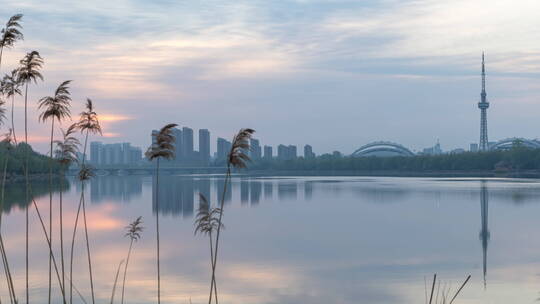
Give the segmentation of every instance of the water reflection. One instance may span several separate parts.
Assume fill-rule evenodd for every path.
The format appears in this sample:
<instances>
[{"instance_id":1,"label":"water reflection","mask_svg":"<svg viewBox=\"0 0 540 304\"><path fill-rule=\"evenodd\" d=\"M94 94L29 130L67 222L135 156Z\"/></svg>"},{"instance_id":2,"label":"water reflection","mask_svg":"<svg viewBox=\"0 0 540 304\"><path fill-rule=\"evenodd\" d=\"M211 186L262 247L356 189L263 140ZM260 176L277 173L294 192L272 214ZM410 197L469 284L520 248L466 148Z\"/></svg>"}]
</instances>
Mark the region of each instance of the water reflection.
<instances>
[{"instance_id":1,"label":"water reflection","mask_svg":"<svg viewBox=\"0 0 540 304\"><path fill-rule=\"evenodd\" d=\"M302 191L302 200L312 200L315 190L320 189L336 197L345 191L349 191L354 196L372 203L394 203L418 195L434 201L440 202L442 196L451 196L462 199L470 195L474 189L457 187L459 184L452 184L452 189L432 185L440 184L442 180L423 180L423 184L407 185L402 182L386 181L382 183L377 183L373 180L359 179L350 179L345 186L344 181L323 179L313 179L300 182L293 178L260 178L243 176L245 177L233 178L231 187L227 188L225 195L226 204L232 201L237 194L241 205L248 205L255 206L261 203L261 199L268 200L274 199L274 187L277 193L277 199L283 201L300 199L298 190ZM202 193L209 200L214 203L221 200L224 187L224 178L212 176L205 177L183 176L161 176L160 181L160 213L190 218L196 208L193 203L198 199L198 192ZM103 176L92 179L90 190L91 203L98 203L106 201L121 202L128 202L141 196L143 191L143 180L151 177L137 176ZM518 188L509 183L497 188L490 192L490 196L496 199L517 204L523 204L533 202L540 196L540 189L536 187L523 187L522 183ZM24 184L8 188L8 200L5 209L9 209L12 204L23 205L24 193ZM481 195L483 209L487 217L488 193L486 181L480 181ZM39 182L34 189L40 195L46 194L49 186ZM489 233L487 229L483 235L489 239ZM446 180L446 182L466 182L457 180ZM155 187L152 187L153 197L155 201ZM155 178L151 176L152 184L155 184ZM489 181L492 185L498 181ZM76 188L80 183L75 183Z\"/></svg>"},{"instance_id":2,"label":"water reflection","mask_svg":"<svg viewBox=\"0 0 540 304\"><path fill-rule=\"evenodd\" d=\"M487 274L487 256L488 242L490 238L490 233L488 229L488 218L489 196L488 189L485 181L482 181L481 184L480 194L481 214L481 224L480 239L482 244L483 260L483 270L484 288L487 288L486 278Z\"/></svg>"},{"instance_id":3,"label":"water reflection","mask_svg":"<svg viewBox=\"0 0 540 304\"><path fill-rule=\"evenodd\" d=\"M13 207L17 207L21 209L24 209L32 202L30 198L27 199L24 180L19 182L10 182L6 183L5 192L5 200L2 207L2 212L9 213ZM49 192L49 185L48 181L33 181L31 184L31 192L36 200L37 200L44 196L48 196ZM70 187L70 183L65 179L63 180L61 186L59 179L54 180L52 185L53 193L58 193L62 189L65 191L69 191Z\"/></svg>"},{"instance_id":4,"label":"water reflection","mask_svg":"<svg viewBox=\"0 0 540 304\"><path fill-rule=\"evenodd\" d=\"M91 179L90 186L90 199L92 203L100 203L105 201L128 202L142 195L142 190L143 176L124 176L120 178L117 176L103 176Z\"/></svg>"},{"instance_id":5,"label":"water reflection","mask_svg":"<svg viewBox=\"0 0 540 304\"><path fill-rule=\"evenodd\" d=\"M332 303L419 303L424 297L423 277L435 272L456 283L470 273L474 275L459 299L459 303L522 303L537 294L540 244L535 235L540 193L540 181L486 180L308 177L291 178L235 176L225 196L227 202L222 262L218 277L224 303L309 303L313 304ZM151 303L155 298L155 241L153 217L157 211L164 215L162 219L164 303L203 303L208 289L208 240L193 236L193 218L200 203L198 192L204 194L214 206L223 195L223 176L164 176L160 178L160 209L156 210L154 178L150 176L119 176L95 177L86 188L92 203L88 205L89 230L92 249L95 253L96 279L99 302L108 302L116 267L127 251L123 227L141 214L146 228L134 254L133 273L128 280L129 304ZM24 213L13 207L3 226L18 286L24 286L24 260ZM42 303L47 296L48 251L43 245L38 224L32 226L32 278L34 303ZM67 236L75 217L79 195L76 180L65 196L65 227ZM77 246L76 283L86 297L89 293L86 277L84 247L82 242ZM38 203L46 215L48 204L48 183L44 182L39 188L43 196ZM25 196L22 184L19 188L8 188L7 201L12 202ZM497 237L496 242L490 241L490 229ZM0 297L7 298L5 291L0 285ZM492 287L497 281L497 288L486 288L489 280ZM494 206L489 214L489 202ZM488 248L490 253L488 278Z\"/></svg>"}]
</instances>

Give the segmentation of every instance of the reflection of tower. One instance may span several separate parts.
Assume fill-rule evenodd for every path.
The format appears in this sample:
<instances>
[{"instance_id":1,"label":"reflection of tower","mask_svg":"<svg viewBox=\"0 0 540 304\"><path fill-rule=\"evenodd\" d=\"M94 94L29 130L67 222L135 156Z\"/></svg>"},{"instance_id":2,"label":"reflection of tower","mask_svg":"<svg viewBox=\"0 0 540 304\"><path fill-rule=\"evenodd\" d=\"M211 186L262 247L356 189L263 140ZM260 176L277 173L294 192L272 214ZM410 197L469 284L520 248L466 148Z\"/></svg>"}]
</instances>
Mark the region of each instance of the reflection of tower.
<instances>
[{"instance_id":1,"label":"reflection of tower","mask_svg":"<svg viewBox=\"0 0 540 304\"><path fill-rule=\"evenodd\" d=\"M487 151L489 147L488 146L487 120L487 110L489 107L489 102L487 102L485 87L485 71L484 58L484 54L482 54L482 83L481 100L478 104L478 107L481 111L481 119L480 134L479 151Z\"/></svg>"},{"instance_id":2,"label":"reflection of tower","mask_svg":"<svg viewBox=\"0 0 540 304\"><path fill-rule=\"evenodd\" d=\"M488 192L486 182L482 180L480 197L481 199L481 225L482 225L480 233L480 239L482 243L483 257L483 268L484 284L484 288L486 288L487 261L487 252L488 242L490 238L490 233L488 229L488 207L489 203L488 198Z\"/></svg>"}]
</instances>

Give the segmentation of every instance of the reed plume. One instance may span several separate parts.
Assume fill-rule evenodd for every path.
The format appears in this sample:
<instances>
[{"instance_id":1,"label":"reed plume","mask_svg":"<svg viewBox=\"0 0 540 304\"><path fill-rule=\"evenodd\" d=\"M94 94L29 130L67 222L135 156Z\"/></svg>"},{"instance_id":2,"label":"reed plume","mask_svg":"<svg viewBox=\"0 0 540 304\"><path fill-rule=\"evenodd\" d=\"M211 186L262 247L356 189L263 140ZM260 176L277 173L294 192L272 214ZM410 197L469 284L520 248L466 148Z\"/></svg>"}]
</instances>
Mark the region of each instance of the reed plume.
<instances>
[{"instance_id":1,"label":"reed plume","mask_svg":"<svg viewBox=\"0 0 540 304\"><path fill-rule=\"evenodd\" d=\"M231 177L231 169L234 168L239 169L246 168L246 163L251 160L246 152L250 150L250 140L255 130L248 128L243 128L234 137L232 143L227 159L227 168L224 185L220 205L220 211L219 215L215 243L215 247L212 266L212 271L211 286L209 300L209 304L211 303L212 295L212 290L214 286L215 278L215 273L217 262L220 234L222 226L222 219L227 188ZM217 304L217 295L216 297L216 304Z\"/></svg>"},{"instance_id":2,"label":"reed plume","mask_svg":"<svg viewBox=\"0 0 540 304\"><path fill-rule=\"evenodd\" d=\"M72 303L72 295L73 285L72 281L73 261L73 255L75 239L79 216L82 209L84 227L87 253L89 273L91 292L92 303L95 304L94 287L93 280L91 254L88 234L85 201L85 181L94 176L93 169L85 164L88 139L90 133L95 134L102 134L101 126L100 126L97 113L95 112L92 100L88 98L85 105L85 111L81 112L79 120L77 124L77 128L85 137L83 148L83 158L81 162L80 170L78 175L81 182L81 196L76 216L71 245L70 258L70 303Z\"/></svg>"},{"instance_id":3,"label":"reed plume","mask_svg":"<svg viewBox=\"0 0 540 304\"><path fill-rule=\"evenodd\" d=\"M157 266L158 304L160 304L161 295L160 264L160 242L159 219L159 179L160 159L170 159L174 157L174 146L173 144L175 139L172 133L172 129L178 125L176 124L172 123L166 125L160 129L158 133L154 135L153 142L146 152L145 155L149 161L156 159L156 192L156 246L157 258L156 256Z\"/></svg>"},{"instance_id":4,"label":"reed plume","mask_svg":"<svg viewBox=\"0 0 540 304\"><path fill-rule=\"evenodd\" d=\"M142 217L140 216L126 227L127 232L126 232L125 236L130 238L130 243L126 260L124 271L122 287L121 302L123 304L124 302L124 293L128 267L131 254L133 245L133 243L139 240L144 227L142 227Z\"/></svg>"},{"instance_id":5,"label":"reed plume","mask_svg":"<svg viewBox=\"0 0 540 304\"><path fill-rule=\"evenodd\" d=\"M4 97L11 100L11 128L15 144L17 144L17 140L15 131L14 118L14 103L16 95L22 95L21 88L21 83L18 79L17 74L17 69L11 71L11 74L5 74L0 83L0 91Z\"/></svg>"},{"instance_id":6,"label":"reed plume","mask_svg":"<svg viewBox=\"0 0 540 304\"><path fill-rule=\"evenodd\" d=\"M27 53L24 58L20 60L20 65L17 71L17 81L25 85L24 104L24 120L25 142L28 146L28 87L31 82L37 83L38 80L43 80L43 77L40 72L43 65L43 60L38 51L32 51ZM29 284L28 280L29 278L29 213L28 208L25 208L25 266L26 296L26 302L29 303ZM29 178L28 174L29 162L29 148L25 148L25 164L24 168L25 182L25 189L26 201L29 201Z\"/></svg>"},{"instance_id":7,"label":"reed plume","mask_svg":"<svg viewBox=\"0 0 540 304\"><path fill-rule=\"evenodd\" d=\"M209 203L205 196L201 193L199 193L200 201L199 208L196 216L195 225L195 234L199 233L203 235L208 235L209 239L210 249L210 253L211 269L213 268L214 264L213 236L213 232L216 231L218 224L219 220L219 216L221 213L221 208L211 208ZM214 279L211 285L211 290L213 287L216 304L218 300L217 295L217 287L216 283ZM212 293L212 289L210 292Z\"/></svg>"},{"instance_id":8,"label":"reed plume","mask_svg":"<svg viewBox=\"0 0 540 304\"><path fill-rule=\"evenodd\" d=\"M63 234L63 182L65 178L65 170L72 164L78 162L77 155L80 144L79 140L75 137L73 135L76 131L77 124L72 124L66 131L62 130L62 140L55 141L56 144L55 157L57 161L61 166L61 174L59 182L59 208L60 240L61 269L62 275L62 285L65 286L65 266Z\"/></svg>"},{"instance_id":9,"label":"reed plume","mask_svg":"<svg viewBox=\"0 0 540 304\"><path fill-rule=\"evenodd\" d=\"M21 31L22 29L20 22L23 16L22 14L17 14L10 17L5 26L0 32L0 69L1 67L3 50L7 48L12 48L16 41L23 40L24 37Z\"/></svg>"},{"instance_id":10,"label":"reed plume","mask_svg":"<svg viewBox=\"0 0 540 304\"><path fill-rule=\"evenodd\" d=\"M1 97L0 100L0 126L2 126L6 117L5 112L6 112L5 107L5 102Z\"/></svg>"},{"instance_id":11,"label":"reed plume","mask_svg":"<svg viewBox=\"0 0 540 304\"><path fill-rule=\"evenodd\" d=\"M0 209L0 253L2 258L2 262L6 278L6 282L8 287L9 296L12 303L16 301L16 297L15 292L13 285L13 281L5 248L1 229L2 223L2 215L4 206L5 198L5 188L7 176L7 171L10 151L12 150L14 146L11 128L8 133L4 135L1 144L6 148L6 152L2 177ZM1 105L0 109L4 109Z\"/></svg>"},{"instance_id":12,"label":"reed plume","mask_svg":"<svg viewBox=\"0 0 540 304\"><path fill-rule=\"evenodd\" d=\"M63 119L70 118L70 106L71 98L68 85L70 84L71 80L67 80L60 84L55 91L53 96L44 97L39 100L38 109L42 111L39 116L39 120L43 122L49 119L51 120L50 145L49 177L49 238L52 246L53 239L52 230L52 215L53 211L52 198L52 178L54 131L55 118L60 123ZM52 255L49 255L49 262L48 293L48 302L51 303L51 295Z\"/></svg>"}]
</instances>

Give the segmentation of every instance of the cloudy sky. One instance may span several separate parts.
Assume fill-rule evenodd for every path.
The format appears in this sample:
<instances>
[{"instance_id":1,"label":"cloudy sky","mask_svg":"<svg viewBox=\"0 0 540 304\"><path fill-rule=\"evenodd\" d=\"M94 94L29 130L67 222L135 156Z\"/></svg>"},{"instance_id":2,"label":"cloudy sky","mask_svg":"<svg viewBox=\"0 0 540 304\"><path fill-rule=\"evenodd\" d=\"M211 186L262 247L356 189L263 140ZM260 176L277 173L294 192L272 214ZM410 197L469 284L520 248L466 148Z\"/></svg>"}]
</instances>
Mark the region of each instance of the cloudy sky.
<instances>
[{"instance_id":1,"label":"cloudy sky","mask_svg":"<svg viewBox=\"0 0 540 304\"><path fill-rule=\"evenodd\" d=\"M263 144L312 144L316 153L338 150L349 154L362 144L377 140L395 141L416 150L432 145L439 139L444 149L463 147L479 139L479 126L480 60L482 51L486 51L488 100L492 103L488 113L490 141L515 136L531 138L540 137L540 21L540 2L536 0L507 1L433 0L400 1L394 0L339 1L335 0L243 1L114 0L74 1L2 0L0 22L4 24L11 14L23 13L25 40L3 54L1 73L11 70L28 50L38 50L45 59L44 73L45 81L30 88L32 121L30 127L32 142L42 151L46 149L47 127L37 122L36 103L40 97L52 94L55 87L64 80L73 79L74 114L80 112L86 96L93 99L104 123L105 142L129 141L140 146L147 146L151 130L170 122L211 130L213 150L216 136L231 137L240 127L253 127ZM20 98L16 110L21 123L23 108Z\"/></svg>"}]
</instances>

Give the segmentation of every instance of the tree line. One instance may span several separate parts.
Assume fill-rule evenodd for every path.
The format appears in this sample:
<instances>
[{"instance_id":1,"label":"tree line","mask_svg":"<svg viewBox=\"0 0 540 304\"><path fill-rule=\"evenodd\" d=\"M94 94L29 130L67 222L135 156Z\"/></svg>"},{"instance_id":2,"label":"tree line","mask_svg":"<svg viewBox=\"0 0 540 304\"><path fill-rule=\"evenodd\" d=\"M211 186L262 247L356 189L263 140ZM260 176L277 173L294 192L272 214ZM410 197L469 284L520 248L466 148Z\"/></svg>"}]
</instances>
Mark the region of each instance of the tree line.
<instances>
[{"instance_id":1,"label":"tree line","mask_svg":"<svg viewBox=\"0 0 540 304\"><path fill-rule=\"evenodd\" d=\"M260 160L255 162L250 166L250 170L302 171L399 171L408 172L445 171L493 171L540 170L540 149L532 149L520 146L504 151L472 152L467 152L456 154L428 155L385 157L356 157L348 156L338 157L328 154L309 159L301 157L293 160Z\"/></svg>"}]
</instances>

